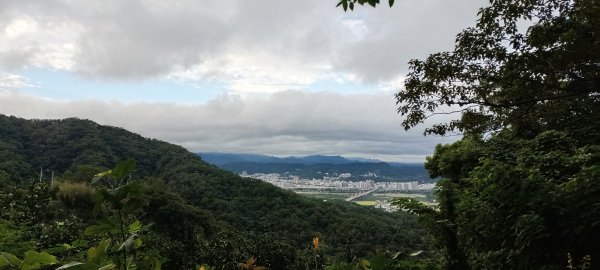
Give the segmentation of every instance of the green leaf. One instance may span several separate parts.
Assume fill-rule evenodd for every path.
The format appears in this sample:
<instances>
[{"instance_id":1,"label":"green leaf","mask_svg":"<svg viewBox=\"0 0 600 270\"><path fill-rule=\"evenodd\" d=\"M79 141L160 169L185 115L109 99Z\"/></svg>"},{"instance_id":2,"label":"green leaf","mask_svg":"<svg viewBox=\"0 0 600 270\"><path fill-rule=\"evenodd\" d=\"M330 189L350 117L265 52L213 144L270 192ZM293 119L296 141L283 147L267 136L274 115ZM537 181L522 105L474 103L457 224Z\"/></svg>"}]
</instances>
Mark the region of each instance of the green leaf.
<instances>
[{"instance_id":1,"label":"green leaf","mask_svg":"<svg viewBox=\"0 0 600 270\"><path fill-rule=\"evenodd\" d=\"M22 262L19 258L12 254L4 252L0 252L0 267L9 266L11 266L16 268L20 268Z\"/></svg>"},{"instance_id":2,"label":"green leaf","mask_svg":"<svg viewBox=\"0 0 600 270\"><path fill-rule=\"evenodd\" d=\"M106 254L110 245L110 240L108 239L104 239L102 240L101 240L97 247L91 247L87 252L87 258L88 262L98 264L98 265L102 263L107 258Z\"/></svg>"},{"instance_id":3,"label":"green leaf","mask_svg":"<svg viewBox=\"0 0 600 270\"><path fill-rule=\"evenodd\" d=\"M102 172L95 175L92 179L91 183L93 184L95 183L104 177L108 176L112 174L112 170L108 170L103 172Z\"/></svg>"},{"instance_id":4,"label":"green leaf","mask_svg":"<svg viewBox=\"0 0 600 270\"><path fill-rule=\"evenodd\" d=\"M142 242L141 238L136 238L135 241L135 248L138 249L142 246Z\"/></svg>"},{"instance_id":5,"label":"green leaf","mask_svg":"<svg viewBox=\"0 0 600 270\"><path fill-rule=\"evenodd\" d=\"M117 225L113 223L111 223L109 219L105 219L107 220L102 220L97 223L97 224L89 226L85 231L84 233L87 235L94 236L100 236L105 234L110 233L116 229L118 229Z\"/></svg>"},{"instance_id":6,"label":"green leaf","mask_svg":"<svg viewBox=\"0 0 600 270\"><path fill-rule=\"evenodd\" d=\"M130 250L134 248L135 246L135 240L137 237L137 235L135 234L131 234L120 246L118 249L118 251L120 251L124 249L126 250Z\"/></svg>"},{"instance_id":7,"label":"green leaf","mask_svg":"<svg viewBox=\"0 0 600 270\"><path fill-rule=\"evenodd\" d=\"M120 187L117 189L113 199L113 206L120 209L120 205L114 205L122 202L122 201L128 197L132 197L134 195L141 195L142 193L142 186L138 183L132 183Z\"/></svg>"},{"instance_id":8,"label":"green leaf","mask_svg":"<svg viewBox=\"0 0 600 270\"><path fill-rule=\"evenodd\" d=\"M138 268L135 262L135 258L133 257L129 257L127 261L126 270L136 270Z\"/></svg>"},{"instance_id":9,"label":"green leaf","mask_svg":"<svg viewBox=\"0 0 600 270\"><path fill-rule=\"evenodd\" d=\"M54 254L61 253L74 248L74 247L69 244L65 243L61 244L58 244L53 247L43 250L51 254Z\"/></svg>"},{"instance_id":10,"label":"green leaf","mask_svg":"<svg viewBox=\"0 0 600 270\"><path fill-rule=\"evenodd\" d=\"M395 1L396 0L389 0L389 6L392 7Z\"/></svg>"},{"instance_id":11,"label":"green leaf","mask_svg":"<svg viewBox=\"0 0 600 270\"><path fill-rule=\"evenodd\" d=\"M131 225L130 223L129 229L129 233L136 233L140 231L142 227L142 225L140 221L139 220L135 220Z\"/></svg>"},{"instance_id":12,"label":"green leaf","mask_svg":"<svg viewBox=\"0 0 600 270\"><path fill-rule=\"evenodd\" d=\"M55 256L49 254L45 252L40 253L33 251L26 251L21 270L39 269L44 266L57 264L58 262Z\"/></svg>"},{"instance_id":13,"label":"green leaf","mask_svg":"<svg viewBox=\"0 0 600 270\"><path fill-rule=\"evenodd\" d=\"M64 265L56 269L56 270L71 269L79 269L84 267L81 267L87 264L80 262L71 262L69 263Z\"/></svg>"},{"instance_id":14,"label":"green leaf","mask_svg":"<svg viewBox=\"0 0 600 270\"><path fill-rule=\"evenodd\" d=\"M111 270L116 269L116 265L112 263L108 264L97 269L98 270Z\"/></svg>"},{"instance_id":15,"label":"green leaf","mask_svg":"<svg viewBox=\"0 0 600 270\"><path fill-rule=\"evenodd\" d=\"M369 261L365 259L361 259L357 262L356 267L357 269L364 270L369 270L371 269Z\"/></svg>"},{"instance_id":16,"label":"green leaf","mask_svg":"<svg viewBox=\"0 0 600 270\"><path fill-rule=\"evenodd\" d=\"M127 160L119 163L113 168L112 172L112 176L117 179L121 180L128 176L134 169L136 165L136 163L133 159L129 159Z\"/></svg>"},{"instance_id":17,"label":"green leaf","mask_svg":"<svg viewBox=\"0 0 600 270\"><path fill-rule=\"evenodd\" d=\"M141 259L140 266L141 269L156 270L160 270L161 268L161 262L157 257L148 255L144 255ZM205 266L205 270L209 270L213 268Z\"/></svg>"},{"instance_id":18,"label":"green leaf","mask_svg":"<svg viewBox=\"0 0 600 270\"><path fill-rule=\"evenodd\" d=\"M386 256L382 254L372 257L369 261L370 263L370 269L375 270L384 270L390 268L388 267L389 261L389 257Z\"/></svg>"},{"instance_id":19,"label":"green leaf","mask_svg":"<svg viewBox=\"0 0 600 270\"><path fill-rule=\"evenodd\" d=\"M72 242L71 245L74 248L87 247L89 242L85 240L76 240Z\"/></svg>"}]
</instances>

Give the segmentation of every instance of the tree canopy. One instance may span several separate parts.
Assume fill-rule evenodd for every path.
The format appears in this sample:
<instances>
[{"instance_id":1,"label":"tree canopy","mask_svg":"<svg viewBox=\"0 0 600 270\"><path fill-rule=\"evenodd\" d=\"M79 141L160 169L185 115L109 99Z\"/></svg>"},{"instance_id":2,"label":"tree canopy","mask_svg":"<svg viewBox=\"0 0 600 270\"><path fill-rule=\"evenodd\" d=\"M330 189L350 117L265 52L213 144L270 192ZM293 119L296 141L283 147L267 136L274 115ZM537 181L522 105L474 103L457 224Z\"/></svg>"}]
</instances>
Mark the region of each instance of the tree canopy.
<instances>
[{"instance_id":1,"label":"tree canopy","mask_svg":"<svg viewBox=\"0 0 600 270\"><path fill-rule=\"evenodd\" d=\"M600 6L597 0L565 1L561 0L498 1L492 0L490 6L480 9L476 26L465 30L457 35L455 50L432 54L425 60L410 60L410 72L405 83L405 90L396 94L398 110L405 117L402 123L405 129L414 127L433 115L449 113L453 111L462 113L460 119L445 123L440 123L426 129L426 133L443 135L451 131L470 133L483 133L511 127L525 136L532 136L543 129L554 128L580 130L583 137L590 130L597 130L599 122L600 46L598 39L600 32Z\"/></svg>"},{"instance_id":2,"label":"tree canopy","mask_svg":"<svg viewBox=\"0 0 600 270\"><path fill-rule=\"evenodd\" d=\"M425 134L446 135L453 133L463 134L463 139L448 145L438 145L426 164L431 176L440 178L435 191L439 202L438 211L429 211L411 200L399 200L396 205L419 216L429 229L448 269L589 269L591 259L600 258L600 239L596 232L600 227L600 39L600 0L490 0L489 5L479 10L477 24L458 33L453 51L434 53L424 60L409 61L410 70L403 89L396 94L398 111L403 117L402 124L405 129L415 128L429 118L441 114L459 114L459 119L434 124L425 128Z\"/></svg>"}]
</instances>

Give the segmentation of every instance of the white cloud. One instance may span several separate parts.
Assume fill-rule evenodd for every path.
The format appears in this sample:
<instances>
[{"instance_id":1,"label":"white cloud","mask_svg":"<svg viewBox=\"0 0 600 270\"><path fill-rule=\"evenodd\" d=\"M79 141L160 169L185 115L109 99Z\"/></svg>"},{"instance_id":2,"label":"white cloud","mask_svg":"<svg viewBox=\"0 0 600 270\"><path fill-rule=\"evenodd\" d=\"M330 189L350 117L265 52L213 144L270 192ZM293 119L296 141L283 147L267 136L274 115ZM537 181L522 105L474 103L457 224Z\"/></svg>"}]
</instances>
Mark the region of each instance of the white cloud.
<instances>
[{"instance_id":1,"label":"white cloud","mask_svg":"<svg viewBox=\"0 0 600 270\"><path fill-rule=\"evenodd\" d=\"M423 161L425 156L431 154L436 143L449 142L457 138L424 137L420 128L405 132L400 125L401 118L396 114L393 96L388 92L377 92L370 94L345 95L324 92L316 93L296 91L286 91L273 94L266 98L245 98L235 95L224 95L203 105L184 105L164 103L133 103L127 104L116 101L106 102L95 100L55 101L12 92L0 92L0 113L29 118L56 118L75 117L91 119L100 123L122 127L148 137L155 138L182 145L193 151L244 152L280 155L337 154L397 161L415 162Z\"/></svg>"},{"instance_id":2,"label":"white cloud","mask_svg":"<svg viewBox=\"0 0 600 270\"><path fill-rule=\"evenodd\" d=\"M74 68L75 62L75 56L78 51L77 37L82 29L77 23L70 21L51 18L42 20L26 15L9 18L3 30L0 27L0 40L4 40L0 45L0 67L3 66L7 68L32 67L43 67L64 70L70 70Z\"/></svg>"},{"instance_id":3,"label":"white cloud","mask_svg":"<svg viewBox=\"0 0 600 270\"><path fill-rule=\"evenodd\" d=\"M0 67L11 72L28 67L39 67L71 71L94 78L124 80L168 77L190 80L215 80L238 92L271 92L288 89L298 89L331 74L345 74L366 82L384 83L407 72L407 60L451 47L455 34L461 29L474 23L476 9L486 1L458 0L453 1L411 0L399 1L394 8L381 7L376 9L366 7L354 12L345 13L339 8L335 8L336 1L311 0L297 1L265 0L239 0L217 1L176 0L172 1L146 0L78 0L0 1Z\"/></svg>"},{"instance_id":4,"label":"white cloud","mask_svg":"<svg viewBox=\"0 0 600 270\"><path fill-rule=\"evenodd\" d=\"M279 155L334 154L405 161L422 161L437 142L451 142L454 138L422 137L422 128L404 132L400 125L401 119L395 112L393 92L398 90L407 71L407 61L412 58L424 58L430 53L451 48L456 34L462 29L473 24L477 8L484 4L485 0L456 0L452 1L414 0L398 1L394 8L364 8L347 13L335 7L336 1L311 0L295 1L267 0L230 0L226 1L162 0L21 0L0 2L0 113L30 118L52 118L79 117L126 128L144 135L182 145L194 151L250 152ZM91 80L134 80L163 79L202 84L212 83L222 85L229 93L205 104L185 105L162 103L128 103L93 100L58 101L31 96L12 90L36 86L27 78L15 74L30 67L72 72ZM351 84L374 90L369 93L343 95L338 93L291 91L304 90L321 81L333 81L342 85Z\"/></svg>"},{"instance_id":5,"label":"white cloud","mask_svg":"<svg viewBox=\"0 0 600 270\"><path fill-rule=\"evenodd\" d=\"M20 89L24 87L35 87L35 84L31 83L29 79L25 77L19 75L4 73L5 72L0 72L0 90L8 91L9 90L16 90Z\"/></svg>"}]
</instances>

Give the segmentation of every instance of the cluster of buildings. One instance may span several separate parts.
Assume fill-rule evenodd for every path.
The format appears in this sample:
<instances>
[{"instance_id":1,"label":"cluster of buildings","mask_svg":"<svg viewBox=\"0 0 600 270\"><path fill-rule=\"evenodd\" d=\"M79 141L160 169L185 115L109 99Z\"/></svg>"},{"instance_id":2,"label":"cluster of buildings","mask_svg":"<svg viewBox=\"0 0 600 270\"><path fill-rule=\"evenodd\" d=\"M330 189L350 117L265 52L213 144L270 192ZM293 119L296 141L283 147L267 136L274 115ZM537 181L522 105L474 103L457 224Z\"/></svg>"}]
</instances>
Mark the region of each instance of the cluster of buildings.
<instances>
[{"instance_id":1,"label":"cluster of buildings","mask_svg":"<svg viewBox=\"0 0 600 270\"><path fill-rule=\"evenodd\" d=\"M248 177L258 179L267 182L284 189L302 189L325 190L370 190L375 189L383 191L406 191L431 190L435 187L435 183L420 183L416 181L402 182L376 182L372 180L354 181L343 180L352 176L348 173L344 173L334 177L325 177L322 179L302 179L297 176L286 176L275 173L271 173L267 174L261 173L248 174L244 172L240 175L243 177Z\"/></svg>"}]
</instances>

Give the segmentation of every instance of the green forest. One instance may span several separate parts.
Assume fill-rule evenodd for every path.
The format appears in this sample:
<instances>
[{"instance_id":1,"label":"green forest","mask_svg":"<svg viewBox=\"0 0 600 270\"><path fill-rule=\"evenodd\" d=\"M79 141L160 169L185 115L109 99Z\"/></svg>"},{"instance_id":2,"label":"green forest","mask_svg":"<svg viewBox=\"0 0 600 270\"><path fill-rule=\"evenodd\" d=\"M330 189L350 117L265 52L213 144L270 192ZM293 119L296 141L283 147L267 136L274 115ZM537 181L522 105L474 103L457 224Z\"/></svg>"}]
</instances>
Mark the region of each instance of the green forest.
<instances>
[{"instance_id":1,"label":"green forest","mask_svg":"<svg viewBox=\"0 0 600 270\"><path fill-rule=\"evenodd\" d=\"M131 254L141 270L142 254L153 254L165 269L189 269L205 264L221 269L238 269L238 264L252 257L257 259L256 264L271 269L300 269L321 267L332 262L372 256L384 250L409 253L428 249L427 234L416 218L407 213L389 213L340 201L325 202L304 197L260 181L243 178L204 162L196 155L180 147L156 140L147 139L123 129L99 125L90 121L77 119L53 120L26 120L14 117L0 116L2 150L0 154L1 189L0 196L2 211L0 232L1 250L21 258L29 249L48 253L62 263L85 261L91 247L97 249L100 241L111 240L113 244L105 247L111 255L120 254L118 248L130 239L142 241ZM319 237L321 243L316 251L311 246L314 237ZM108 266L113 259L109 256L95 265ZM99 269L91 267L75 265L73 269ZM117 270L128 262L116 260ZM122 228L129 229L138 228L132 232L121 233Z\"/></svg>"},{"instance_id":2,"label":"green forest","mask_svg":"<svg viewBox=\"0 0 600 270\"><path fill-rule=\"evenodd\" d=\"M438 116L452 114L457 117L428 126L424 135L461 135L460 141L436 146L424 165L432 178L438 179L435 194L438 204L435 208L407 198L394 200L399 211L391 213L338 201L323 201L303 197L259 181L243 178L208 164L182 147L143 137L128 131L80 119L48 120L28 120L0 114L0 268L18 269L410 269L593 269L600 259L600 158L600 0L490 0L488 6L479 10L477 24L457 34L454 50L432 54L424 60L412 60L406 81L395 97L402 128L413 129ZM343 0L337 5L348 11L377 6L380 1Z\"/></svg>"},{"instance_id":3,"label":"green forest","mask_svg":"<svg viewBox=\"0 0 600 270\"><path fill-rule=\"evenodd\" d=\"M425 133L439 135L459 133L464 137L456 143L438 146L425 163L430 175L441 179L437 184L438 212L409 201L400 202L406 209L420 216L433 235L446 269L589 269L599 259L600 188L597 182L600 178L600 2L595 0L572 1L490 1L490 6L479 10L477 25L458 34L454 51L431 54L427 59L410 61L411 71L405 83L406 90L397 93L398 112L403 116L403 126L409 130L433 115L454 110L459 114L459 118L430 126Z\"/></svg>"}]
</instances>

